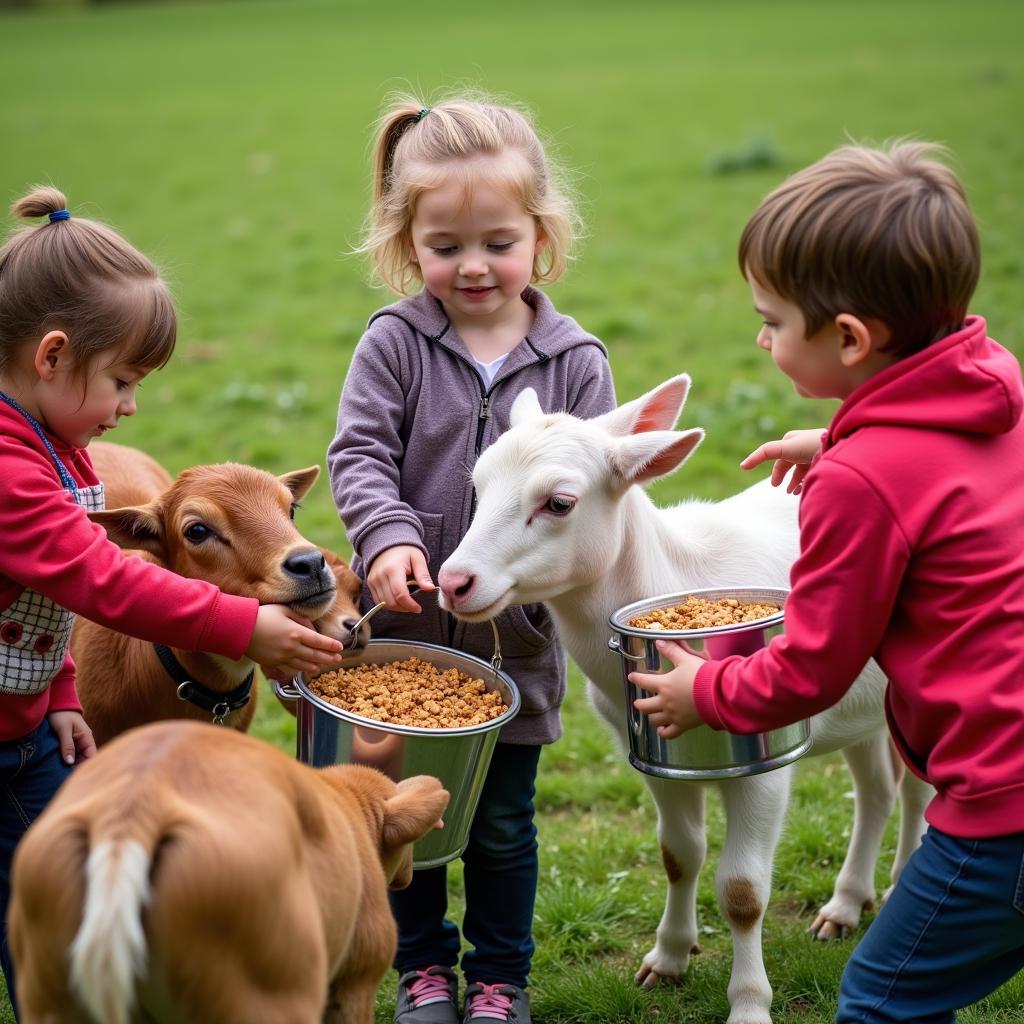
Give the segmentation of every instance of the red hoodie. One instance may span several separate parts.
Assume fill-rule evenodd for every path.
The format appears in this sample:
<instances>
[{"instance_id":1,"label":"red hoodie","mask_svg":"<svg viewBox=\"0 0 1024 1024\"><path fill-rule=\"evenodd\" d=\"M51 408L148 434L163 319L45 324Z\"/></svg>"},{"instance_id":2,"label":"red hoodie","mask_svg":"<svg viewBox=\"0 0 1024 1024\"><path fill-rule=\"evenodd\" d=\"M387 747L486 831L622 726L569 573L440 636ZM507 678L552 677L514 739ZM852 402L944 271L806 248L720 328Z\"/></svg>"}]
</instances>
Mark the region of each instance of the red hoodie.
<instances>
[{"instance_id":1,"label":"red hoodie","mask_svg":"<svg viewBox=\"0 0 1024 1024\"><path fill-rule=\"evenodd\" d=\"M712 727L745 734L780 726L822 711L841 699L869 657L875 657L889 678L885 707L892 735L907 765L938 789L925 818L940 830L966 839L1024 832L1024 431L1021 369L1014 356L986 336L984 319L970 316L962 330L873 376L846 399L829 427L820 456L806 477L800 508L801 554L792 570L785 633L752 657L709 662L697 674L694 691L698 712Z\"/></svg>"},{"instance_id":2,"label":"red hoodie","mask_svg":"<svg viewBox=\"0 0 1024 1024\"><path fill-rule=\"evenodd\" d=\"M203 650L236 659L242 656L251 639L258 607L257 600L228 595L206 582L187 579L135 557L126 557L65 490L45 446L22 415L0 402L0 613L28 588L46 596L64 608L119 631L186 650ZM48 689L34 695L0 694L0 742L15 739L30 733L50 711L81 710L74 687L74 664L69 654ZM85 449L74 449L50 436L56 452L79 486L92 486L99 482Z\"/></svg>"}]
</instances>

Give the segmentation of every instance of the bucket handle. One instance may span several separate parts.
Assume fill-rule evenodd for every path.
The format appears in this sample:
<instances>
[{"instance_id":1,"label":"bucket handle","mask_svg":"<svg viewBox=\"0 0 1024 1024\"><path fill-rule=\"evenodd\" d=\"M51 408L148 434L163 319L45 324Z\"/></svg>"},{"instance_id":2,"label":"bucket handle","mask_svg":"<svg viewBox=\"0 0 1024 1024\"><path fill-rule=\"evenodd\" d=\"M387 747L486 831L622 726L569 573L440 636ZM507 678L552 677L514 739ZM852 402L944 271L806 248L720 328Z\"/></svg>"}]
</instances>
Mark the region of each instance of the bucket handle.
<instances>
[{"instance_id":1,"label":"bucket handle","mask_svg":"<svg viewBox=\"0 0 1024 1024\"><path fill-rule=\"evenodd\" d=\"M284 684L272 679L271 681L274 692L278 699L286 701L296 701L301 699L302 695L301 691L296 685L294 680Z\"/></svg>"},{"instance_id":2,"label":"bucket handle","mask_svg":"<svg viewBox=\"0 0 1024 1024\"><path fill-rule=\"evenodd\" d=\"M363 624L375 615L379 611L386 606L386 602L379 602L368 610L363 616L359 618L349 631L348 640L353 641L357 638L359 631ZM407 585L410 595L417 593L421 587L413 580L407 580Z\"/></svg>"},{"instance_id":3,"label":"bucket handle","mask_svg":"<svg viewBox=\"0 0 1024 1024\"><path fill-rule=\"evenodd\" d=\"M493 672L496 678L501 668L502 658L499 635L495 622L492 618L489 622L494 638L494 650L490 663ZM349 632L349 639L353 640L357 637L361 626L385 606L386 602L380 602L367 611L351 628ZM275 689L279 696L289 700L296 700L302 695L294 685L282 687L275 683ZM420 589L419 585L413 580L406 580L410 595L417 593Z\"/></svg>"},{"instance_id":4,"label":"bucket handle","mask_svg":"<svg viewBox=\"0 0 1024 1024\"><path fill-rule=\"evenodd\" d=\"M621 646L620 636L614 635L607 642L608 649L614 653L618 653L622 657L630 661L638 663L644 663L647 658L643 655L635 655L628 652Z\"/></svg>"}]
</instances>

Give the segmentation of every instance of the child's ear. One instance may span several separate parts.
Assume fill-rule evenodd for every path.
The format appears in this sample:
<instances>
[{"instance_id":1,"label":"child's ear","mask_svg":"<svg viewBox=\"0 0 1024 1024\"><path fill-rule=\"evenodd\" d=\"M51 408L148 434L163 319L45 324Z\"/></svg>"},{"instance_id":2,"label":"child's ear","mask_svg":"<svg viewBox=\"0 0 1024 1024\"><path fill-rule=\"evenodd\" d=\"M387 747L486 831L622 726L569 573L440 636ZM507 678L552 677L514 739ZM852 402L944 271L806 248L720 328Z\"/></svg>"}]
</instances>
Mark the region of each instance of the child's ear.
<instances>
[{"instance_id":1,"label":"child's ear","mask_svg":"<svg viewBox=\"0 0 1024 1024\"><path fill-rule=\"evenodd\" d=\"M844 366L851 368L860 364L872 354L876 354L890 340L891 332L880 320L872 318L862 318L846 313L839 313L833 322L840 336L840 359Z\"/></svg>"},{"instance_id":2,"label":"child's ear","mask_svg":"<svg viewBox=\"0 0 1024 1024\"><path fill-rule=\"evenodd\" d=\"M68 365L71 360L70 340L63 331L55 330L47 333L38 343L33 362L40 379L47 381L52 380L58 370L64 365Z\"/></svg>"},{"instance_id":3,"label":"child's ear","mask_svg":"<svg viewBox=\"0 0 1024 1024\"><path fill-rule=\"evenodd\" d=\"M547 234L539 224L537 230L537 239L535 245L535 255L539 255L548 247L549 241Z\"/></svg>"}]
</instances>

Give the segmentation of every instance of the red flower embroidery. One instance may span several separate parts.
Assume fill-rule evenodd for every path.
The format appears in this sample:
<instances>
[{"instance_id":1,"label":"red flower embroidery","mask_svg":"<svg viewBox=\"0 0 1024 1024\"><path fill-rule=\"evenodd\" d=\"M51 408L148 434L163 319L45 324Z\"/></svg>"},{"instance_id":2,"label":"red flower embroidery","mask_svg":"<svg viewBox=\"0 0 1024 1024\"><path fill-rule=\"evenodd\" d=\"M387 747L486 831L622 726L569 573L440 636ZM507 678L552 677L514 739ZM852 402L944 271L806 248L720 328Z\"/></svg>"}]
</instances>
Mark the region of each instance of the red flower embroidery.
<instances>
[{"instance_id":1,"label":"red flower embroidery","mask_svg":"<svg viewBox=\"0 0 1024 1024\"><path fill-rule=\"evenodd\" d=\"M18 643L22 637L23 633L23 626L19 623L12 620L4 621L0 628L0 640L5 643L11 645Z\"/></svg>"}]
</instances>

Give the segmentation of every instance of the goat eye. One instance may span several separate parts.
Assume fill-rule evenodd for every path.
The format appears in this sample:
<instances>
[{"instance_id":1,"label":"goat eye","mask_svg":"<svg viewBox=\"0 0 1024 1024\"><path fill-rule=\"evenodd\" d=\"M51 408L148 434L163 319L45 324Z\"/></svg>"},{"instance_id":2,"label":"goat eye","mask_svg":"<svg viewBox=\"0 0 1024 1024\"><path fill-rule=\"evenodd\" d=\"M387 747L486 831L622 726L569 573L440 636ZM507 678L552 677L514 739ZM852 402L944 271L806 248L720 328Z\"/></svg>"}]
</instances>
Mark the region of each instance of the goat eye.
<instances>
[{"instance_id":1,"label":"goat eye","mask_svg":"<svg viewBox=\"0 0 1024 1024\"><path fill-rule=\"evenodd\" d=\"M212 535L212 531L203 523L198 522L190 525L185 529L184 534L185 538L190 542L194 544L201 544Z\"/></svg>"},{"instance_id":2,"label":"goat eye","mask_svg":"<svg viewBox=\"0 0 1024 1024\"><path fill-rule=\"evenodd\" d=\"M557 516L564 516L570 513L574 509L577 499L563 495L555 494L548 499L544 507L545 511Z\"/></svg>"}]
</instances>

